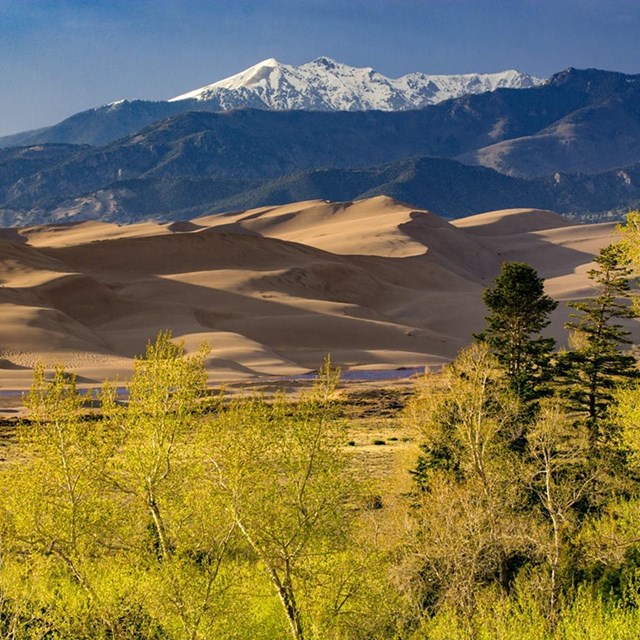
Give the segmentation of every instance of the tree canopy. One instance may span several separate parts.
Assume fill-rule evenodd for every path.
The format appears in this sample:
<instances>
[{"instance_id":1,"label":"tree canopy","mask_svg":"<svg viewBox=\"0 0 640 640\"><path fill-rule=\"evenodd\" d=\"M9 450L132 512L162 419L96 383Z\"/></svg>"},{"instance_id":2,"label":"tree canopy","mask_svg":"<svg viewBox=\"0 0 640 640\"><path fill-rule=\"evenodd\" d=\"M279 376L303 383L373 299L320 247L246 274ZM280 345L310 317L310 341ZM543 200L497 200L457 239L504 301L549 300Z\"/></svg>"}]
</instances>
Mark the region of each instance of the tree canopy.
<instances>
[{"instance_id":1,"label":"tree canopy","mask_svg":"<svg viewBox=\"0 0 640 640\"><path fill-rule=\"evenodd\" d=\"M559 304L544 292L544 281L529 264L505 261L493 287L484 290L483 299L490 312L486 318L487 326L476 338L487 343L498 360L507 370L510 386L523 401L529 402L545 394L545 385L549 378L549 360L555 344L554 339L541 336L541 331L551 322L549 317Z\"/></svg>"}]
</instances>

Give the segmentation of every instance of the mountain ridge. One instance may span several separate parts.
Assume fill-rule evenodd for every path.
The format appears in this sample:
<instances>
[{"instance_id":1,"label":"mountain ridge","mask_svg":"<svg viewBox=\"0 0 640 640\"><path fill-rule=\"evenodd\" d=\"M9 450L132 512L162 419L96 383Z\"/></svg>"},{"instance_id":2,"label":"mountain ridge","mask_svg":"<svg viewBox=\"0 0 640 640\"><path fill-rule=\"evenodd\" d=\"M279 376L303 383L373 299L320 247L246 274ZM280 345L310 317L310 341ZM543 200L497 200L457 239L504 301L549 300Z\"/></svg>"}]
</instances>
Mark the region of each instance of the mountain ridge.
<instances>
[{"instance_id":1,"label":"mountain ridge","mask_svg":"<svg viewBox=\"0 0 640 640\"><path fill-rule=\"evenodd\" d=\"M80 200L88 202L87 215L96 215L101 209L111 215L140 215L138 202L144 193L161 206L155 213L146 208L143 215L165 217L189 215L202 210L260 204L267 195L270 202L311 197L349 198L408 192L410 201L417 197L422 206L433 208L447 215L466 215L482 208L533 206L574 213L578 208L592 214L637 205L638 164L640 160L640 77L604 71L570 69L531 89L504 89L452 99L417 111L270 111L253 108L222 112L184 111L100 146L37 145L26 148L11 147L0 152L0 207L4 224L66 214L60 208L70 203L76 216ZM81 117L72 127L85 137L92 132L114 132L124 109L129 109L130 124L136 122L135 103L118 103L89 115L98 119L84 123ZM421 191L409 173L415 169L409 165L389 169L387 165L424 157L440 158L438 168L429 171ZM505 199L488 202L488 192L470 168L462 169L460 162L495 171L483 174ZM152 121L158 113L144 103L140 107ZM361 185L345 193L337 180L340 176L346 186ZM439 196L433 201L426 184ZM315 189L322 184L326 194Z\"/></svg>"},{"instance_id":2,"label":"mountain ridge","mask_svg":"<svg viewBox=\"0 0 640 640\"><path fill-rule=\"evenodd\" d=\"M237 74L169 99L169 103L184 100L208 101L217 100L226 110L246 106L277 110L309 110L352 111L375 110L394 111L420 108L464 95L492 91L498 88L526 88L542 84L542 79L514 70L488 74L478 73L443 75L414 72L395 78L389 78L370 67L358 68L341 63L326 56L322 56L312 61L298 66L281 63L273 58L267 59Z\"/></svg>"},{"instance_id":3,"label":"mountain ridge","mask_svg":"<svg viewBox=\"0 0 640 640\"><path fill-rule=\"evenodd\" d=\"M384 195L434 212L448 218L458 218L489 210L527 207L550 210L581 219L608 219L607 212L616 211L622 214L626 209L640 206L640 164L593 175L579 174L557 174L529 180L505 175L481 166L469 166L447 158L416 157L397 161L386 165L356 169L314 169L269 180L243 180L230 177L152 175L113 182L98 189L70 198L45 199L24 211L5 209L0 205L0 226L80 220L96 220L131 223L147 220L173 220L233 210L243 210L263 206L276 206L291 202L316 199L337 201L358 200Z\"/></svg>"}]
</instances>

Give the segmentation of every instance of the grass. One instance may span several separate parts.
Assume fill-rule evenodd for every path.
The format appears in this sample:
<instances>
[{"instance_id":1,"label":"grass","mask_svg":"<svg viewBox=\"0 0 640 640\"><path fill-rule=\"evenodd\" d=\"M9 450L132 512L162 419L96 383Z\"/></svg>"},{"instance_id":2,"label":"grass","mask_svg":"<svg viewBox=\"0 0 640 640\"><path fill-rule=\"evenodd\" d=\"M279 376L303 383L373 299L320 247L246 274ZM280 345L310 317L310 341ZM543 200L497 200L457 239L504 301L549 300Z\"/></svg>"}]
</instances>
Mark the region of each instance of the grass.
<instances>
[{"instance_id":1,"label":"grass","mask_svg":"<svg viewBox=\"0 0 640 640\"><path fill-rule=\"evenodd\" d=\"M349 383L342 386L340 398L340 412L342 419L346 420L348 425L349 448L355 466L362 471L362 475L374 481L385 481L397 472L399 461L405 459L415 447L415 437L404 422L402 416L404 408L413 391L413 382L409 380L399 380L382 383Z\"/></svg>"}]
</instances>

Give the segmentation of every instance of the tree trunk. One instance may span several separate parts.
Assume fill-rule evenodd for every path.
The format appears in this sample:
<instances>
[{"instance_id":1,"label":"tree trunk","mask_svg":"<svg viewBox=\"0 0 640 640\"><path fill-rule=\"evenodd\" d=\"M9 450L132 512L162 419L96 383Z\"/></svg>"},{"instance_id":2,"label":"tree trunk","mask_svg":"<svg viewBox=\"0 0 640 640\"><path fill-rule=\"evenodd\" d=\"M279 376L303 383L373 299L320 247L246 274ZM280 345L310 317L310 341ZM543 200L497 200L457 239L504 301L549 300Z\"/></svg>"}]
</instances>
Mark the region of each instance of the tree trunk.
<instances>
[{"instance_id":1,"label":"tree trunk","mask_svg":"<svg viewBox=\"0 0 640 640\"><path fill-rule=\"evenodd\" d=\"M294 640L304 640L304 635L300 611L297 605L293 588L288 568L288 562L286 562L285 577L281 580L274 568L270 568L271 576L286 614Z\"/></svg>"},{"instance_id":2,"label":"tree trunk","mask_svg":"<svg viewBox=\"0 0 640 640\"><path fill-rule=\"evenodd\" d=\"M158 505L153 494L149 491L148 496L148 506L152 517L154 529L156 533L161 559L166 559L169 555L169 548L166 537L166 533Z\"/></svg>"}]
</instances>

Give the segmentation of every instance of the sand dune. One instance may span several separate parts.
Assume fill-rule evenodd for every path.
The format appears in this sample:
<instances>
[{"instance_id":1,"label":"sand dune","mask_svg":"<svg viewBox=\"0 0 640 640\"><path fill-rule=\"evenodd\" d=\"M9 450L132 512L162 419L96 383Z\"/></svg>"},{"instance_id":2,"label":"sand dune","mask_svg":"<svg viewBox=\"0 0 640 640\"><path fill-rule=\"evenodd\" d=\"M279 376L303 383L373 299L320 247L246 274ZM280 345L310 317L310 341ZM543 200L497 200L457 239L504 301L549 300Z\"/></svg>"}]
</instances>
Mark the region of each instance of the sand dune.
<instances>
[{"instance_id":1,"label":"sand dune","mask_svg":"<svg viewBox=\"0 0 640 640\"><path fill-rule=\"evenodd\" d=\"M453 222L454 226L468 231L478 235L509 235L521 233L529 233L544 230L572 226L570 221L555 212L537 209L524 209L509 209L487 212L464 218L458 219Z\"/></svg>"},{"instance_id":2,"label":"sand dune","mask_svg":"<svg viewBox=\"0 0 640 640\"><path fill-rule=\"evenodd\" d=\"M415 227L437 229L446 226L445 222L434 214L424 211L419 211L383 196L361 201L340 203L328 203L324 201L309 201L281 207L267 207L234 214L210 216L193 221L211 228L227 228L236 232L242 229L256 233L264 237L278 238L311 246L339 254L356 254L365 252L369 255L392 257L403 257L425 254L425 245L413 239L409 231L401 232L401 226L411 221L411 214L415 212L418 219L414 223ZM363 244L363 230L366 230L366 242Z\"/></svg>"},{"instance_id":3,"label":"sand dune","mask_svg":"<svg viewBox=\"0 0 640 640\"><path fill-rule=\"evenodd\" d=\"M147 340L163 329L170 329L192 352L205 340L212 348L207 363L212 382L267 376L292 376L316 368L328 352L343 367L381 368L438 364L453 356L483 324L482 290L497 273L504 259L531 262L547 279L549 293L564 301L590 294L586 272L594 253L614 239L612 225L573 226L552 212L529 210L490 212L449 223L434 215L383 196L355 202L333 203L318 200L165 224L147 223L125 226L96 222L0 230L0 388L19 388L28 385L35 362L61 363L77 372L86 385L129 372L133 356L142 352ZM550 331L562 340L566 307L561 305Z\"/></svg>"}]
</instances>

